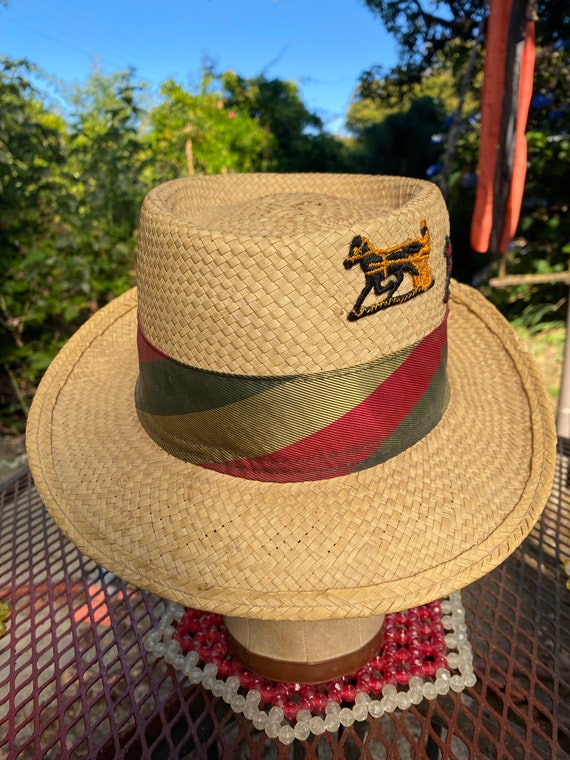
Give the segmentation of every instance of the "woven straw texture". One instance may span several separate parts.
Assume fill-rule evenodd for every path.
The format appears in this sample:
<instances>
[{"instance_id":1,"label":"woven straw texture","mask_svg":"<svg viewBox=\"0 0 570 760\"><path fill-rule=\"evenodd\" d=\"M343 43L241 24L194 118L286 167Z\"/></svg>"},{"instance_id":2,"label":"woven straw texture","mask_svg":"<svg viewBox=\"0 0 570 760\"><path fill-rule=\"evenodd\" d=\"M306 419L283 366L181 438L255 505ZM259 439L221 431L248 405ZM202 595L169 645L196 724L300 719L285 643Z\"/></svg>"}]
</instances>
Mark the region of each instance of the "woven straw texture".
<instances>
[{"instance_id":1,"label":"woven straw texture","mask_svg":"<svg viewBox=\"0 0 570 760\"><path fill-rule=\"evenodd\" d=\"M310 620L377 615L432 601L479 578L507 557L529 532L548 498L553 475L556 439L550 404L535 366L504 319L474 290L453 282L449 307L449 404L439 425L416 445L379 466L338 478L306 483L264 483L223 475L176 459L159 448L141 428L133 401L138 369L136 343L137 291L130 291L96 314L69 342L50 367L36 395L29 418L27 441L31 468L42 498L60 527L84 552L123 578L181 604L241 617L282 620ZM190 363L231 372L271 372L326 369L344 359L344 367L394 349L400 305L350 324L345 317L360 286L326 283L313 299L316 286L312 271L300 266L296 294L310 281L310 292L297 303L293 294L283 295L283 312L269 328L251 333L241 312L260 314L260 302L251 313L249 301L233 293L237 315L229 319L231 299L225 298L223 333L208 353L206 344L213 336L211 324L202 339L199 313L208 313L228 283L204 305L206 286L194 296L195 301L168 348L182 358L187 342L203 357ZM148 210L158 201L156 195L146 202L138 288L145 287L141 316L145 329L164 350L166 336L160 336L158 311L174 312L168 297L155 313L151 306L150 241L163 226ZM381 241L382 222L363 231L380 246L417 235L423 211L432 235L432 250L442 250L447 227L436 190L431 215L427 203L402 230ZM426 294L409 305L417 314L406 326L424 334L442 319L443 264L434 262L435 286ZM349 201L350 233L320 231L317 256L336 262L359 228ZM220 264L237 267L243 280L250 276L234 250L221 251L219 234L211 231ZM202 226L220 203L220 190L204 179ZM415 194L433 193L420 182L390 201L398 211L417 202ZM282 322L286 308L294 325L287 348L267 346L286 332ZM190 309L190 296L179 283L173 286L185 309ZM254 212L245 215L258 237L263 236ZM343 331L351 334L339 347L335 342ZM179 183L170 183L163 192L175 192ZM230 182L224 204L234 198ZM348 198L356 195L354 188L343 188ZM335 306L326 307L332 288ZM369 190L371 207L378 202ZM197 235L194 221L189 238ZM274 240L271 255L280 248Z\"/></svg>"},{"instance_id":2,"label":"woven straw texture","mask_svg":"<svg viewBox=\"0 0 570 760\"><path fill-rule=\"evenodd\" d=\"M263 174L197 178L191 182L179 180L164 184L149 193L142 208L136 276L140 293L139 316L145 335L168 356L193 366L223 372L257 375L315 372L357 365L408 346L441 324L444 313L445 260L442 254L449 229L446 207L436 185L405 178L384 179L355 175L282 175ZM421 298L390 308L390 317L372 329L366 318L347 328L347 316L364 283L359 266L346 271L341 264L355 235L366 235L379 249L418 237L422 220L429 220L432 250L440 255L429 258L436 285Z\"/></svg>"}]
</instances>

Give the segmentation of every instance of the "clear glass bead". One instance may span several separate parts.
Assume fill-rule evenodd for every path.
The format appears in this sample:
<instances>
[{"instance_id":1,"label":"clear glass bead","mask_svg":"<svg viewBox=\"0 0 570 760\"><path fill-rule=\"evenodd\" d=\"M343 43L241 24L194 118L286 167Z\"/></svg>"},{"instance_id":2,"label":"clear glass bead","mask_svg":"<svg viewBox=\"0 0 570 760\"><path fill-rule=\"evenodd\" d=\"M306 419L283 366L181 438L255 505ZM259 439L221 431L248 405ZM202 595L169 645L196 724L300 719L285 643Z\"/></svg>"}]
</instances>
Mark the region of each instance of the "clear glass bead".
<instances>
[{"instance_id":1,"label":"clear glass bead","mask_svg":"<svg viewBox=\"0 0 570 760\"><path fill-rule=\"evenodd\" d=\"M259 691L255 689L250 689L246 695L246 701L255 705L258 705L261 699L261 695Z\"/></svg>"},{"instance_id":2,"label":"clear glass bead","mask_svg":"<svg viewBox=\"0 0 570 760\"><path fill-rule=\"evenodd\" d=\"M281 725L278 721L272 720L267 720L264 731L269 738L277 738L281 727Z\"/></svg>"},{"instance_id":3,"label":"clear glass bead","mask_svg":"<svg viewBox=\"0 0 570 760\"><path fill-rule=\"evenodd\" d=\"M450 679L444 679L436 678L435 682L435 686L439 695L445 695L449 692L450 688Z\"/></svg>"},{"instance_id":4,"label":"clear glass bead","mask_svg":"<svg viewBox=\"0 0 570 760\"><path fill-rule=\"evenodd\" d=\"M234 676L231 676L227 678L226 683L227 687L233 689L236 693L240 686L240 682L238 677Z\"/></svg>"},{"instance_id":5,"label":"clear glass bead","mask_svg":"<svg viewBox=\"0 0 570 760\"><path fill-rule=\"evenodd\" d=\"M458 667L459 661L459 656L458 654L454 652L450 652L447 657L448 663L450 667L454 669Z\"/></svg>"},{"instance_id":6,"label":"clear glass bead","mask_svg":"<svg viewBox=\"0 0 570 760\"><path fill-rule=\"evenodd\" d=\"M268 721L267 714L263 711L257 710L252 719L252 723L256 729L260 730L264 729Z\"/></svg>"},{"instance_id":7,"label":"clear glass bead","mask_svg":"<svg viewBox=\"0 0 570 760\"><path fill-rule=\"evenodd\" d=\"M201 683L203 675L202 669L194 667L194 668L190 669L186 675L191 684L195 685Z\"/></svg>"},{"instance_id":8,"label":"clear glass bead","mask_svg":"<svg viewBox=\"0 0 570 760\"><path fill-rule=\"evenodd\" d=\"M219 679L216 679L215 682L211 688L212 694L217 697L221 697L224 691L225 687L225 682Z\"/></svg>"},{"instance_id":9,"label":"clear glass bead","mask_svg":"<svg viewBox=\"0 0 570 760\"><path fill-rule=\"evenodd\" d=\"M465 676L465 685L468 687L473 687L477 683L477 679L474 673L472 671L471 673Z\"/></svg>"},{"instance_id":10,"label":"clear glass bead","mask_svg":"<svg viewBox=\"0 0 570 760\"><path fill-rule=\"evenodd\" d=\"M430 682L425 682L422 688L423 695L428 699L434 699L437 695L437 689L434 683Z\"/></svg>"},{"instance_id":11,"label":"clear glass bead","mask_svg":"<svg viewBox=\"0 0 570 760\"><path fill-rule=\"evenodd\" d=\"M254 704L246 700L245 705L243 709L243 714L246 719L252 720L255 714L259 712L257 705Z\"/></svg>"},{"instance_id":12,"label":"clear glass bead","mask_svg":"<svg viewBox=\"0 0 570 760\"><path fill-rule=\"evenodd\" d=\"M325 729L331 732L335 732L339 730L340 722L338 714L327 714L324 722L325 724Z\"/></svg>"},{"instance_id":13,"label":"clear glass bead","mask_svg":"<svg viewBox=\"0 0 570 760\"><path fill-rule=\"evenodd\" d=\"M397 693L396 698L396 703L398 708L403 710L409 708L411 704L411 700L409 694L409 693L403 691Z\"/></svg>"},{"instance_id":14,"label":"clear glass bead","mask_svg":"<svg viewBox=\"0 0 570 760\"><path fill-rule=\"evenodd\" d=\"M459 675L453 675L450 680L450 686L453 691L458 692L462 691L465 685L463 677Z\"/></svg>"},{"instance_id":15,"label":"clear glass bead","mask_svg":"<svg viewBox=\"0 0 570 760\"><path fill-rule=\"evenodd\" d=\"M145 643L147 647L151 647L160 642L162 636L161 632L157 630L153 630L146 636Z\"/></svg>"},{"instance_id":16,"label":"clear glass bead","mask_svg":"<svg viewBox=\"0 0 570 760\"><path fill-rule=\"evenodd\" d=\"M330 699L325 708L325 715L338 715L341 709L340 705L336 702Z\"/></svg>"},{"instance_id":17,"label":"clear glass bead","mask_svg":"<svg viewBox=\"0 0 570 760\"><path fill-rule=\"evenodd\" d=\"M417 705L420 704L423 698L423 694L422 687L416 686L409 688L408 694L410 698L411 704Z\"/></svg>"},{"instance_id":18,"label":"clear glass bead","mask_svg":"<svg viewBox=\"0 0 570 760\"><path fill-rule=\"evenodd\" d=\"M213 687L216 682L216 680L215 676L208 675L204 674L202 680L202 684L204 688L210 691L211 691Z\"/></svg>"},{"instance_id":19,"label":"clear glass bead","mask_svg":"<svg viewBox=\"0 0 570 760\"><path fill-rule=\"evenodd\" d=\"M445 635L445 642L448 648L452 649L457 647L457 638L455 634L453 633L449 633Z\"/></svg>"},{"instance_id":20,"label":"clear glass bead","mask_svg":"<svg viewBox=\"0 0 570 760\"><path fill-rule=\"evenodd\" d=\"M274 721L281 723L284 717L284 713L283 709L279 706L273 706L269 711L268 718L269 716L269 720Z\"/></svg>"},{"instance_id":21,"label":"clear glass bead","mask_svg":"<svg viewBox=\"0 0 570 760\"><path fill-rule=\"evenodd\" d=\"M194 667L198 663L199 659L199 654L195 651L191 651L186 654L186 662L190 667Z\"/></svg>"},{"instance_id":22,"label":"clear glass bead","mask_svg":"<svg viewBox=\"0 0 570 760\"><path fill-rule=\"evenodd\" d=\"M381 701L385 712L389 713L394 711L397 707L396 696L391 694L383 697Z\"/></svg>"},{"instance_id":23,"label":"clear glass bead","mask_svg":"<svg viewBox=\"0 0 570 760\"><path fill-rule=\"evenodd\" d=\"M242 713L246 705L246 701L244 695L236 694L232 699L230 703L232 709L237 713Z\"/></svg>"},{"instance_id":24,"label":"clear glass bead","mask_svg":"<svg viewBox=\"0 0 570 760\"><path fill-rule=\"evenodd\" d=\"M166 647L164 643L159 642L154 646L153 650L153 654L157 657L162 657L165 655L166 651Z\"/></svg>"},{"instance_id":25,"label":"clear glass bead","mask_svg":"<svg viewBox=\"0 0 570 760\"><path fill-rule=\"evenodd\" d=\"M341 709L338 716L340 722L343 726L348 727L353 724L355 719L352 710L346 707Z\"/></svg>"},{"instance_id":26,"label":"clear glass bead","mask_svg":"<svg viewBox=\"0 0 570 760\"><path fill-rule=\"evenodd\" d=\"M320 716L314 716L309 722L309 727L312 733L317 736L322 734L326 731L325 720Z\"/></svg>"},{"instance_id":27,"label":"clear glass bead","mask_svg":"<svg viewBox=\"0 0 570 760\"><path fill-rule=\"evenodd\" d=\"M292 743L295 737L294 729L288 724L281 726L278 733L278 737L281 743L288 745Z\"/></svg>"},{"instance_id":28,"label":"clear glass bead","mask_svg":"<svg viewBox=\"0 0 570 760\"><path fill-rule=\"evenodd\" d=\"M309 710L305 709L300 709L297 713L296 719L298 723L301 722L306 722L308 723L311 719L312 718L312 714Z\"/></svg>"},{"instance_id":29,"label":"clear glass bead","mask_svg":"<svg viewBox=\"0 0 570 760\"><path fill-rule=\"evenodd\" d=\"M355 704L352 710L355 720L360 722L367 720L368 714L368 703L359 702Z\"/></svg>"},{"instance_id":30,"label":"clear glass bead","mask_svg":"<svg viewBox=\"0 0 570 760\"><path fill-rule=\"evenodd\" d=\"M303 741L307 739L311 733L308 721L297 721L297 722L294 728L294 737L299 740Z\"/></svg>"},{"instance_id":31,"label":"clear glass bead","mask_svg":"<svg viewBox=\"0 0 570 760\"><path fill-rule=\"evenodd\" d=\"M377 718L381 717L384 713L384 708L379 700L371 700L368 705L368 709L369 713L373 718Z\"/></svg>"}]
</instances>

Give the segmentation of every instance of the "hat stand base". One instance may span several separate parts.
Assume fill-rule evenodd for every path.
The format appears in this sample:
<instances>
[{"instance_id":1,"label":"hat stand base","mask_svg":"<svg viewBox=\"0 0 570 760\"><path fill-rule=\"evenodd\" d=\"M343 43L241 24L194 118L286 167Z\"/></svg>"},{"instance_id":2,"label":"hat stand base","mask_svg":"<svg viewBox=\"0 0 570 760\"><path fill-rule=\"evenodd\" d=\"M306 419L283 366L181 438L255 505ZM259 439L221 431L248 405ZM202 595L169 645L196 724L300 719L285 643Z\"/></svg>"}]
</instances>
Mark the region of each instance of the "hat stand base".
<instances>
[{"instance_id":1,"label":"hat stand base","mask_svg":"<svg viewBox=\"0 0 570 760\"><path fill-rule=\"evenodd\" d=\"M250 670L264 677L275 681L304 683L322 683L354 672L365 665L378 651L382 641L382 626L384 619L384 615L367 618L317 621L271 621L232 617L224 617L229 651Z\"/></svg>"}]
</instances>

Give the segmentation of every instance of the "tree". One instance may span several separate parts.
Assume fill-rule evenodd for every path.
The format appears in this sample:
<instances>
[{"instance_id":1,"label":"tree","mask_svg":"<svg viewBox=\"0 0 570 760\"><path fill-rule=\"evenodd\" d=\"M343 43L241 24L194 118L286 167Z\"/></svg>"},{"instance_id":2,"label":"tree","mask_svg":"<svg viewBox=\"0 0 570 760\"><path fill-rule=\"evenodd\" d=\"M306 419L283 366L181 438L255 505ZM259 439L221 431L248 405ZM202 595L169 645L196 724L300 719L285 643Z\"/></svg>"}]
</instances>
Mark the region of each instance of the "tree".
<instances>
[{"instance_id":1,"label":"tree","mask_svg":"<svg viewBox=\"0 0 570 760\"><path fill-rule=\"evenodd\" d=\"M359 155L357 166L358 170L367 173L376 173L425 178L429 167L435 162L441 149L440 145L433 140L433 136L441 130L444 114L441 104L430 97L426 96L411 100L409 108L405 111L389 113L382 121L370 124L361 129L355 144L355 149Z\"/></svg>"},{"instance_id":2,"label":"tree","mask_svg":"<svg viewBox=\"0 0 570 760\"><path fill-rule=\"evenodd\" d=\"M224 86L226 101L229 107L247 111L272 138L266 149L264 156L267 168L278 171L340 171L345 165L344 148L342 143L326 133L321 119L307 109L301 99L297 85L293 82L276 79L268 79L262 75L247 80L231 71L227 71L220 77Z\"/></svg>"},{"instance_id":3,"label":"tree","mask_svg":"<svg viewBox=\"0 0 570 760\"><path fill-rule=\"evenodd\" d=\"M436 4L418 0L364 0L371 11L380 17L388 32L392 34L397 42L399 51L399 63L388 73L382 74L375 66L363 74L362 81L364 89L368 85L373 88L375 83L387 80L402 92L419 82L443 54L448 61L461 68L465 61L465 53L478 38L486 17L486 0L439 0Z\"/></svg>"},{"instance_id":4,"label":"tree","mask_svg":"<svg viewBox=\"0 0 570 760\"><path fill-rule=\"evenodd\" d=\"M145 148L138 135L140 110L136 103L130 72L104 77L96 71L83 88L74 89L68 123L48 110L25 75L34 69L27 64L5 61L0 78L1 111L0 122L0 180L2 184L0 233L2 274L0 362L6 367L12 388L2 385L0 391L9 409L25 408L33 387L55 354L77 327L103 304L129 287L134 279L135 231L145 186L141 176L146 161Z\"/></svg>"},{"instance_id":5,"label":"tree","mask_svg":"<svg viewBox=\"0 0 570 760\"><path fill-rule=\"evenodd\" d=\"M29 62L2 58L0 71L0 325L0 364L5 371L0 382L0 398L10 412L26 407L26 380L24 368L30 361L33 352L27 342L28 338L43 322L47 287L40 264L54 231L60 229L62 224L60 208L66 204L67 190L60 177L65 159L65 129L63 120L46 109L39 92L30 82L30 77L41 73ZM37 352L34 365L46 365L45 356Z\"/></svg>"},{"instance_id":6,"label":"tree","mask_svg":"<svg viewBox=\"0 0 570 760\"><path fill-rule=\"evenodd\" d=\"M148 114L146 138L152 157L152 177L153 183L191 174L259 171L265 168L264 158L273 137L243 108L227 103L219 78L205 71L200 93L190 93L173 80L167 80L160 88L160 102Z\"/></svg>"}]
</instances>

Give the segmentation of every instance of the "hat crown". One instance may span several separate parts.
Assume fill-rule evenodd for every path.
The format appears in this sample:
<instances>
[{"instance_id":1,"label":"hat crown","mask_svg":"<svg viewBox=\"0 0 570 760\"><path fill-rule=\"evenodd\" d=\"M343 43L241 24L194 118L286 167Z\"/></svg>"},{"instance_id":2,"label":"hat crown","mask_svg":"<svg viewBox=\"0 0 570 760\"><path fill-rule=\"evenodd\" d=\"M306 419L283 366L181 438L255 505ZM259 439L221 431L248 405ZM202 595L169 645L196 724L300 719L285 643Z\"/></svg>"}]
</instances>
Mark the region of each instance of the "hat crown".
<instances>
[{"instance_id":1,"label":"hat crown","mask_svg":"<svg viewBox=\"0 0 570 760\"><path fill-rule=\"evenodd\" d=\"M356 365L391 354L423 338L441 323L446 312L445 295L449 280L445 254L449 225L445 205L437 186L420 180L352 175L278 175L265 174L191 178L167 183L149 192L142 209L137 268L140 325L145 335L158 349L179 362L212 371L260 376L319 372ZM344 263L357 236L365 240L384 262L376 265L376 280L383 287L397 282L399 270L403 278L389 307L350 322L349 316L368 281L364 265L350 266ZM395 252L420 239L423 223L429 232L429 250L420 263L429 272L430 284L413 296L419 259ZM387 293L376 296L375 287L366 297L362 309L386 300ZM385 264L386 255L392 256L392 263Z\"/></svg>"}]
</instances>

